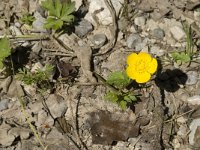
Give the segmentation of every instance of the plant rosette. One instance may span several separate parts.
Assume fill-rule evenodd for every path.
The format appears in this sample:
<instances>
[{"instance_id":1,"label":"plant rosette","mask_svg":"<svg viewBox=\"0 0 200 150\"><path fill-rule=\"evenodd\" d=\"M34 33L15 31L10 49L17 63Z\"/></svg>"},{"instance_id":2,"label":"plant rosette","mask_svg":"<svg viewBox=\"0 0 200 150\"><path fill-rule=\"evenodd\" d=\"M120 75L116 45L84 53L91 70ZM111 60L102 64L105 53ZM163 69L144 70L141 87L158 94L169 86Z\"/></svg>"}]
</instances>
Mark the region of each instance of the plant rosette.
<instances>
[{"instance_id":1,"label":"plant rosette","mask_svg":"<svg viewBox=\"0 0 200 150\"><path fill-rule=\"evenodd\" d=\"M140 52L139 54L134 53L130 54L127 58L127 63L128 65L126 69L126 74L127 72L128 77L134 80L138 83L145 83L149 81L152 75L156 72L158 65L157 60L154 58L149 54L144 52Z\"/></svg>"}]
</instances>

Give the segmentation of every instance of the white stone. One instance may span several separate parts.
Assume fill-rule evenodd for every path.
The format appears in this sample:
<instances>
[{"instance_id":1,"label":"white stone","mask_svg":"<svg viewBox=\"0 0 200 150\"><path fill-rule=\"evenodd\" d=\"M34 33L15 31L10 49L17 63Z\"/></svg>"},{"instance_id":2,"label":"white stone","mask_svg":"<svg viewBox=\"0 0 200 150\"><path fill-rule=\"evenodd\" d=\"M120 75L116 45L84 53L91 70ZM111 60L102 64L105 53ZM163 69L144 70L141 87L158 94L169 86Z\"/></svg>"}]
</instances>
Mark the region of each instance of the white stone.
<instances>
[{"instance_id":1,"label":"white stone","mask_svg":"<svg viewBox=\"0 0 200 150\"><path fill-rule=\"evenodd\" d=\"M197 127L200 126L200 118L196 119L194 119L191 123L189 127L191 131L189 135L189 142L192 146L194 143L194 138Z\"/></svg>"},{"instance_id":2,"label":"white stone","mask_svg":"<svg viewBox=\"0 0 200 150\"><path fill-rule=\"evenodd\" d=\"M156 55L157 56L163 56L165 54L165 50L164 50L157 46L152 46L150 50L151 53Z\"/></svg>"},{"instance_id":3,"label":"white stone","mask_svg":"<svg viewBox=\"0 0 200 150\"><path fill-rule=\"evenodd\" d=\"M34 14L34 16L36 20L34 21L33 21L32 25L35 30L42 32L46 32L48 30L44 29L44 24L46 21L46 19L42 17L40 13L36 11Z\"/></svg>"},{"instance_id":4,"label":"white stone","mask_svg":"<svg viewBox=\"0 0 200 150\"><path fill-rule=\"evenodd\" d=\"M187 119L185 117L181 116L182 117L177 118L177 122L182 124L186 123Z\"/></svg>"},{"instance_id":5,"label":"white stone","mask_svg":"<svg viewBox=\"0 0 200 150\"><path fill-rule=\"evenodd\" d=\"M177 135L182 136L180 137L185 137L188 133L188 128L186 126L182 125L179 127L178 133L177 131Z\"/></svg>"},{"instance_id":6,"label":"white stone","mask_svg":"<svg viewBox=\"0 0 200 150\"><path fill-rule=\"evenodd\" d=\"M152 19L148 19L146 23L146 25L148 29L149 30L153 30L157 28L158 28L158 23Z\"/></svg>"},{"instance_id":7,"label":"white stone","mask_svg":"<svg viewBox=\"0 0 200 150\"><path fill-rule=\"evenodd\" d=\"M199 75L197 71L189 71L185 74L187 74L187 80L185 84L188 85L195 85L198 81L198 79Z\"/></svg>"},{"instance_id":8,"label":"white stone","mask_svg":"<svg viewBox=\"0 0 200 150\"><path fill-rule=\"evenodd\" d=\"M173 145L175 149L179 149L181 145L180 144L179 140L176 138L173 140Z\"/></svg>"},{"instance_id":9,"label":"white stone","mask_svg":"<svg viewBox=\"0 0 200 150\"><path fill-rule=\"evenodd\" d=\"M196 11L194 11L194 19L199 22L200 22L200 12Z\"/></svg>"},{"instance_id":10,"label":"white stone","mask_svg":"<svg viewBox=\"0 0 200 150\"><path fill-rule=\"evenodd\" d=\"M10 26L10 28L12 35L22 35L22 31L21 33L20 29L15 26Z\"/></svg>"},{"instance_id":11,"label":"white stone","mask_svg":"<svg viewBox=\"0 0 200 150\"><path fill-rule=\"evenodd\" d=\"M4 124L2 126L1 124L0 133L0 145L6 146L10 146L13 142L15 139L14 135L10 134L8 134L8 130L12 127L8 126L10 125Z\"/></svg>"},{"instance_id":12,"label":"white stone","mask_svg":"<svg viewBox=\"0 0 200 150\"><path fill-rule=\"evenodd\" d=\"M134 19L134 23L138 26L140 26L140 27L145 25L146 21L146 18L142 16L141 17L137 17Z\"/></svg>"},{"instance_id":13,"label":"white stone","mask_svg":"<svg viewBox=\"0 0 200 150\"><path fill-rule=\"evenodd\" d=\"M200 105L200 95L195 95L193 96L188 98L187 101L189 104L196 105Z\"/></svg>"},{"instance_id":14,"label":"white stone","mask_svg":"<svg viewBox=\"0 0 200 150\"><path fill-rule=\"evenodd\" d=\"M175 39L178 41L179 41L185 38L186 36L186 35L183 29L179 26L174 26L170 28L170 31L172 35L174 38Z\"/></svg>"},{"instance_id":15,"label":"white stone","mask_svg":"<svg viewBox=\"0 0 200 150\"><path fill-rule=\"evenodd\" d=\"M55 118L63 116L66 112L67 111L67 107L66 102L63 97L59 96L60 95L51 94L46 101L46 103L48 107L51 111L52 116Z\"/></svg>"},{"instance_id":16,"label":"white stone","mask_svg":"<svg viewBox=\"0 0 200 150\"><path fill-rule=\"evenodd\" d=\"M104 0L88 0L89 6L89 12L86 14L85 19L87 19L89 21L95 26L97 25L93 18L92 19L92 15L94 15L94 11L95 12L102 9L100 8L103 8L103 10L96 14L96 18L97 17L100 24L104 25L108 25L112 23L112 18L109 10L104 2ZM118 15L123 3L124 3L124 0L111 0L111 1L116 12L117 17Z\"/></svg>"},{"instance_id":17,"label":"white stone","mask_svg":"<svg viewBox=\"0 0 200 150\"><path fill-rule=\"evenodd\" d=\"M163 21L158 23L159 28L163 29L165 33L165 37L162 39L169 45L174 45L176 42L174 38L172 38L172 34L170 30L170 28L175 27L173 26L177 26L182 27L182 24L174 19L163 18Z\"/></svg>"},{"instance_id":18,"label":"white stone","mask_svg":"<svg viewBox=\"0 0 200 150\"><path fill-rule=\"evenodd\" d=\"M34 64L31 70L32 74L33 73L37 72L38 69L42 69L43 67L43 65L39 62L38 62Z\"/></svg>"}]
</instances>

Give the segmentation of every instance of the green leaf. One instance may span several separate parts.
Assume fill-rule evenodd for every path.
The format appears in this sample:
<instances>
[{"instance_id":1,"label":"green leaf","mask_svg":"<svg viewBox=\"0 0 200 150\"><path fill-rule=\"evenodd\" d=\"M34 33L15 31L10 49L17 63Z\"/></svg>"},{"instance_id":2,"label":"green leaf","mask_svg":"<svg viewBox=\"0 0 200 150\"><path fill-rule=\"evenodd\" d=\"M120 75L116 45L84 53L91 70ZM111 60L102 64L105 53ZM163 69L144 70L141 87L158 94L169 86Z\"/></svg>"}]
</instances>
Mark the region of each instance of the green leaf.
<instances>
[{"instance_id":1,"label":"green leaf","mask_svg":"<svg viewBox=\"0 0 200 150\"><path fill-rule=\"evenodd\" d=\"M9 40L9 39L5 37L1 39L0 40L0 59L1 65L0 63L0 68L3 68L3 63L4 59L10 55L11 55L11 50Z\"/></svg>"},{"instance_id":2,"label":"green leaf","mask_svg":"<svg viewBox=\"0 0 200 150\"><path fill-rule=\"evenodd\" d=\"M182 53L181 52L180 58L183 62L188 63L186 62L190 62L191 58L188 54Z\"/></svg>"},{"instance_id":3,"label":"green leaf","mask_svg":"<svg viewBox=\"0 0 200 150\"><path fill-rule=\"evenodd\" d=\"M116 93L112 92L108 92L105 96L105 99L114 103L117 103L118 99L118 95Z\"/></svg>"},{"instance_id":4,"label":"green leaf","mask_svg":"<svg viewBox=\"0 0 200 150\"><path fill-rule=\"evenodd\" d=\"M35 17L29 14L24 14L20 20L22 20L20 21L26 24L30 25L34 22L32 21L35 21Z\"/></svg>"},{"instance_id":5,"label":"green leaf","mask_svg":"<svg viewBox=\"0 0 200 150\"><path fill-rule=\"evenodd\" d=\"M0 62L0 69L2 69L4 65L3 64L1 60Z\"/></svg>"},{"instance_id":6,"label":"green leaf","mask_svg":"<svg viewBox=\"0 0 200 150\"><path fill-rule=\"evenodd\" d=\"M117 71L112 73L108 76L108 78L106 82L109 84L116 86L117 88L121 88L120 89L125 87L129 84L131 80L130 79L126 74L127 73Z\"/></svg>"},{"instance_id":7,"label":"green leaf","mask_svg":"<svg viewBox=\"0 0 200 150\"><path fill-rule=\"evenodd\" d=\"M11 54L11 50L9 40L9 39L5 37L1 39L0 40L0 58L4 58L3 59L7 57Z\"/></svg>"},{"instance_id":8,"label":"green leaf","mask_svg":"<svg viewBox=\"0 0 200 150\"><path fill-rule=\"evenodd\" d=\"M47 10L48 10L50 15L56 16L54 4L53 0L46 0L41 2L41 6Z\"/></svg>"},{"instance_id":9,"label":"green leaf","mask_svg":"<svg viewBox=\"0 0 200 150\"><path fill-rule=\"evenodd\" d=\"M119 105L123 111L124 109L125 111L127 104L127 102L125 101L121 101L120 100Z\"/></svg>"},{"instance_id":10,"label":"green leaf","mask_svg":"<svg viewBox=\"0 0 200 150\"><path fill-rule=\"evenodd\" d=\"M187 54L184 52L181 53L175 52L173 53L172 54L172 58L179 64L183 63L182 62L186 63L191 61L191 56Z\"/></svg>"},{"instance_id":11,"label":"green leaf","mask_svg":"<svg viewBox=\"0 0 200 150\"><path fill-rule=\"evenodd\" d=\"M44 23L44 28L48 29L53 28L51 29L57 30L61 28L62 28L63 22L62 20L51 17L48 17L45 24Z\"/></svg>"},{"instance_id":12,"label":"green leaf","mask_svg":"<svg viewBox=\"0 0 200 150\"><path fill-rule=\"evenodd\" d=\"M67 3L63 4L62 12L61 13L61 17L69 15L75 11L75 2L69 2L71 3Z\"/></svg>"},{"instance_id":13,"label":"green leaf","mask_svg":"<svg viewBox=\"0 0 200 150\"><path fill-rule=\"evenodd\" d=\"M72 15L67 15L69 16L64 16L60 19L63 21L70 23L74 21L74 16Z\"/></svg>"},{"instance_id":14,"label":"green leaf","mask_svg":"<svg viewBox=\"0 0 200 150\"><path fill-rule=\"evenodd\" d=\"M138 100L137 99L134 95L129 94L125 96L124 95L124 100L127 102L131 103Z\"/></svg>"},{"instance_id":15,"label":"green leaf","mask_svg":"<svg viewBox=\"0 0 200 150\"><path fill-rule=\"evenodd\" d=\"M55 13L56 17L60 18L62 9L62 5L60 1L61 0L55 0Z\"/></svg>"}]
</instances>

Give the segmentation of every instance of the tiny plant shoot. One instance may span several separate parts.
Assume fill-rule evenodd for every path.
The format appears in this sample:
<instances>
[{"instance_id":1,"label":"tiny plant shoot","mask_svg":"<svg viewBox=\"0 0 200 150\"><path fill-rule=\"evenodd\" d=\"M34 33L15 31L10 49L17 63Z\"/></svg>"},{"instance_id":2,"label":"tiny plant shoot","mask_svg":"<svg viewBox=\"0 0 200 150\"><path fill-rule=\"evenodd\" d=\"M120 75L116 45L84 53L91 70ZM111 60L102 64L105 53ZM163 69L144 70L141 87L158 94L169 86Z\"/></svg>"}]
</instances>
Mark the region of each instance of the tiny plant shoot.
<instances>
[{"instance_id":1,"label":"tiny plant shoot","mask_svg":"<svg viewBox=\"0 0 200 150\"><path fill-rule=\"evenodd\" d=\"M35 84L39 87L44 88L42 89L46 89L50 88L50 78L53 70L53 66L48 64L47 64L43 67L45 68L39 69L35 72L34 73L29 70L25 68L21 69L19 69L19 72L17 76L17 79L23 81L26 85L30 85Z\"/></svg>"},{"instance_id":2,"label":"tiny plant shoot","mask_svg":"<svg viewBox=\"0 0 200 150\"><path fill-rule=\"evenodd\" d=\"M114 103L116 103L124 110L126 109L127 103L132 103L136 101L137 100L133 93L131 92L124 92L123 90L131 83L131 79L127 76L125 72L121 72L118 71L111 73L108 77L106 81L107 83L108 84L114 87L117 90L111 90L105 94L105 99L110 101Z\"/></svg>"},{"instance_id":3,"label":"tiny plant shoot","mask_svg":"<svg viewBox=\"0 0 200 150\"><path fill-rule=\"evenodd\" d=\"M24 23L28 25L33 25L31 24L35 21L35 17L30 14L24 14L21 19L20 19L22 23Z\"/></svg>"},{"instance_id":4,"label":"tiny plant shoot","mask_svg":"<svg viewBox=\"0 0 200 150\"><path fill-rule=\"evenodd\" d=\"M48 11L48 16L45 24L44 25L45 28L48 29L52 29L56 31L57 30L62 28L64 24L65 25L70 25L74 20L74 16L73 14L75 10L75 2L70 2L72 1L66 2L61 3L61 0L46 0L42 2L42 7Z\"/></svg>"},{"instance_id":5,"label":"tiny plant shoot","mask_svg":"<svg viewBox=\"0 0 200 150\"><path fill-rule=\"evenodd\" d=\"M175 52L171 54L171 55L173 59L178 65L182 65L182 64L191 62L192 59L194 54L193 49L193 43L191 30L191 26L189 26L189 25L185 23L186 24L182 24L184 25L184 29L186 34L186 47L184 52Z\"/></svg>"}]
</instances>

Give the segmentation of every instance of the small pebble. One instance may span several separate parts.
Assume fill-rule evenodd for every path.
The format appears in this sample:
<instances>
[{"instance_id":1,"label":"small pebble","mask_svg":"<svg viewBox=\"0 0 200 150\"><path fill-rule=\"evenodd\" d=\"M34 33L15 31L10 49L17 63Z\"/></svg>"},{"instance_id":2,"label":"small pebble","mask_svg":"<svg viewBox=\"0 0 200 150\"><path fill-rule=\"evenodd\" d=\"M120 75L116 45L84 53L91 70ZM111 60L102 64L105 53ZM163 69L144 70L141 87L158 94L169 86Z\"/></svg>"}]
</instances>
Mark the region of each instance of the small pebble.
<instances>
[{"instance_id":1,"label":"small pebble","mask_svg":"<svg viewBox=\"0 0 200 150\"><path fill-rule=\"evenodd\" d=\"M8 109L8 107L9 99L4 99L0 101L0 111Z\"/></svg>"},{"instance_id":2,"label":"small pebble","mask_svg":"<svg viewBox=\"0 0 200 150\"><path fill-rule=\"evenodd\" d=\"M186 85L195 85L197 83L198 79L198 75L197 71L189 71L185 74L187 74L187 78Z\"/></svg>"},{"instance_id":3,"label":"small pebble","mask_svg":"<svg viewBox=\"0 0 200 150\"><path fill-rule=\"evenodd\" d=\"M177 26L174 26L170 28L170 31L172 35L175 40L179 41L185 38L186 35L184 31L181 27Z\"/></svg>"},{"instance_id":4,"label":"small pebble","mask_svg":"<svg viewBox=\"0 0 200 150\"><path fill-rule=\"evenodd\" d=\"M137 17L134 19L134 23L138 26L140 27L145 25L146 23L146 18L142 16L141 17Z\"/></svg>"},{"instance_id":5,"label":"small pebble","mask_svg":"<svg viewBox=\"0 0 200 150\"><path fill-rule=\"evenodd\" d=\"M36 11L34 15L35 19L36 19L32 24L33 28L38 31L42 32L46 32L48 30L44 29L44 24L46 21L46 19L42 17L40 13Z\"/></svg>"},{"instance_id":6,"label":"small pebble","mask_svg":"<svg viewBox=\"0 0 200 150\"><path fill-rule=\"evenodd\" d=\"M154 37L158 39L163 39L165 35L164 29L163 31L161 28L157 28L153 30L152 35Z\"/></svg>"},{"instance_id":7,"label":"small pebble","mask_svg":"<svg viewBox=\"0 0 200 150\"><path fill-rule=\"evenodd\" d=\"M152 46L150 50L151 53L156 55L159 56L163 56L165 54L165 50L164 50L157 46Z\"/></svg>"},{"instance_id":8,"label":"small pebble","mask_svg":"<svg viewBox=\"0 0 200 150\"><path fill-rule=\"evenodd\" d=\"M127 44L128 48L135 48L138 44L142 43L142 38L137 34L133 34L129 35L129 37L127 39Z\"/></svg>"},{"instance_id":9,"label":"small pebble","mask_svg":"<svg viewBox=\"0 0 200 150\"><path fill-rule=\"evenodd\" d=\"M6 28L6 24L4 20L2 19L0 19L0 29L5 29Z\"/></svg>"},{"instance_id":10,"label":"small pebble","mask_svg":"<svg viewBox=\"0 0 200 150\"><path fill-rule=\"evenodd\" d=\"M92 24L88 21L84 19L83 19L78 23L79 24L75 26L75 32L79 37L83 37L87 34L93 30L93 28Z\"/></svg>"},{"instance_id":11,"label":"small pebble","mask_svg":"<svg viewBox=\"0 0 200 150\"><path fill-rule=\"evenodd\" d=\"M94 35L92 40L93 44L94 44L100 48L101 47L104 45L107 39L106 35L104 34L97 34L95 35Z\"/></svg>"},{"instance_id":12,"label":"small pebble","mask_svg":"<svg viewBox=\"0 0 200 150\"><path fill-rule=\"evenodd\" d=\"M200 118L196 119L194 119L190 124L189 129L190 127L189 139L189 143L190 145L194 145L197 144L195 140L195 136L197 136L196 133L197 128L200 127Z\"/></svg>"},{"instance_id":13,"label":"small pebble","mask_svg":"<svg viewBox=\"0 0 200 150\"><path fill-rule=\"evenodd\" d=\"M187 102L190 104L195 105L200 105L200 95L194 95L194 96L187 98Z\"/></svg>"}]
</instances>

